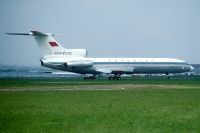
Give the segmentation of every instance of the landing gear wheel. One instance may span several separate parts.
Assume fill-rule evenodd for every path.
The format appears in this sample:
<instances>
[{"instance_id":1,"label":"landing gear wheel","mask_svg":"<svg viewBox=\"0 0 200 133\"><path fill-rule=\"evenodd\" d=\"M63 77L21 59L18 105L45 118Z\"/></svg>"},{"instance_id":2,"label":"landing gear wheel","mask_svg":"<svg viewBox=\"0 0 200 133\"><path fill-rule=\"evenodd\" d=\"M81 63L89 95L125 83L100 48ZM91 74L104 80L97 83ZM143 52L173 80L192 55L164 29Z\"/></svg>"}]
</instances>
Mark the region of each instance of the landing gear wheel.
<instances>
[{"instance_id":1,"label":"landing gear wheel","mask_svg":"<svg viewBox=\"0 0 200 133\"><path fill-rule=\"evenodd\" d=\"M114 76L112 77L108 77L108 80L118 80L122 78L118 76Z\"/></svg>"},{"instance_id":2,"label":"landing gear wheel","mask_svg":"<svg viewBox=\"0 0 200 133\"><path fill-rule=\"evenodd\" d=\"M97 78L94 76L90 76L88 77L84 77L84 80L88 80L86 79L93 80Z\"/></svg>"}]
</instances>

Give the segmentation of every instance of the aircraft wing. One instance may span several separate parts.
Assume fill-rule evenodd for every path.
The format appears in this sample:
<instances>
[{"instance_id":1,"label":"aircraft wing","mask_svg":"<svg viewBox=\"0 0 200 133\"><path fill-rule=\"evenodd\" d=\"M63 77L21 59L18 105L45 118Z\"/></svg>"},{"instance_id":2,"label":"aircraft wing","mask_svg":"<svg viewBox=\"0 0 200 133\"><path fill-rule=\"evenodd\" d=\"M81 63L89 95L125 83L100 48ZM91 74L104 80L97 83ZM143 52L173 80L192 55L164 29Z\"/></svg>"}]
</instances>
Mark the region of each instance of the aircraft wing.
<instances>
[{"instance_id":1,"label":"aircraft wing","mask_svg":"<svg viewBox=\"0 0 200 133\"><path fill-rule=\"evenodd\" d=\"M134 72L134 68L132 67L107 67L105 68L100 69L102 68L96 70L99 71L97 72L108 74L120 74L133 73Z\"/></svg>"}]
</instances>

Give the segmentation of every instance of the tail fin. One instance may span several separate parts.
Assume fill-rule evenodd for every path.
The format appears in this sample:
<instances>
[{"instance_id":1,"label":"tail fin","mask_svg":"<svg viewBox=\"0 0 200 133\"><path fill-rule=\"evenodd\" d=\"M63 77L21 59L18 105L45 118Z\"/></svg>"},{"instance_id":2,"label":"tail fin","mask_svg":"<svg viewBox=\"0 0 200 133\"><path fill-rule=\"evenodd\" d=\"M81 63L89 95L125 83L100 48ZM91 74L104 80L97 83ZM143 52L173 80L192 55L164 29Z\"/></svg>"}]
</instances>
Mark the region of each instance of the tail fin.
<instances>
[{"instance_id":1,"label":"tail fin","mask_svg":"<svg viewBox=\"0 0 200 133\"><path fill-rule=\"evenodd\" d=\"M40 48L41 49L44 56L49 55L55 55L57 53L65 51L65 49L51 36L55 36L56 34L43 33L38 31L32 31L28 33L7 33L5 34L14 35L23 35L34 36L34 37Z\"/></svg>"},{"instance_id":2,"label":"tail fin","mask_svg":"<svg viewBox=\"0 0 200 133\"><path fill-rule=\"evenodd\" d=\"M33 35L39 46L43 53L43 55L55 55L57 51L58 52L63 52L65 49L51 36L54 36L54 34L43 33L38 31L31 31L31 32Z\"/></svg>"},{"instance_id":3,"label":"tail fin","mask_svg":"<svg viewBox=\"0 0 200 133\"><path fill-rule=\"evenodd\" d=\"M52 36L59 35L57 34L44 33L37 31L31 31L28 33L7 33L5 34L14 35L22 35L33 36L38 44L40 48L41 49L44 56L49 56L54 55L59 56L82 57L86 57L87 55L87 51L84 49L66 49L61 46Z\"/></svg>"}]
</instances>

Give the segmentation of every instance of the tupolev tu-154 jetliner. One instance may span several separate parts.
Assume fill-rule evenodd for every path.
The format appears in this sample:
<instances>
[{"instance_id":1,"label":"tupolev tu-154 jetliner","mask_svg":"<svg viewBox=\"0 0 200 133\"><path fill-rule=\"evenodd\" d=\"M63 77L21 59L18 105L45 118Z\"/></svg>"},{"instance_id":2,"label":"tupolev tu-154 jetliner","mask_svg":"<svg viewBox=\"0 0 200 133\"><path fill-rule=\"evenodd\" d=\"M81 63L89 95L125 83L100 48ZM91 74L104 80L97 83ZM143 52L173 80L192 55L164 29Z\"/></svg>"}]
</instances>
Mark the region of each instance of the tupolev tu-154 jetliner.
<instances>
[{"instance_id":1,"label":"tupolev tu-154 jetliner","mask_svg":"<svg viewBox=\"0 0 200 133\"><path fill-rule=\"evenodd\" d=\"M44 33L37 31L31 31L28 33L5 33L11 35L22 35L33 36L41 49L44 56L40 60L42 66L54 69L71 72L81 74L88 74L93 75L84 79L95 79L96 75L104 74L108 74L110 79L119 79L122 74L166 74L166 75L174 73L180 73L189 72L194 68L186 62L182 60L171 58L91 58L87 57L87 51L84 49L65 49L52 37L57 34Z\"/></svg>"}]
</instances>

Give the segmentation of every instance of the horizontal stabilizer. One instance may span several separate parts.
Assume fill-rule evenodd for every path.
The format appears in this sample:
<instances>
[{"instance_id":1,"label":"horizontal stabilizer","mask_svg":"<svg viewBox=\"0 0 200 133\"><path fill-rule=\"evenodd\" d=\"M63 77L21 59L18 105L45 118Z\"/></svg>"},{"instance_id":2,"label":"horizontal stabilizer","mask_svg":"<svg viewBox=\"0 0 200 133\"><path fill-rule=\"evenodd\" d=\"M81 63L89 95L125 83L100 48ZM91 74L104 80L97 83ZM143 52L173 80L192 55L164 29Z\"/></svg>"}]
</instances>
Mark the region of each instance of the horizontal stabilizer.
<instances>
[{"instance_id":1,"label":"horizontal stabilizer","mask_svg":"<svg viewBox=\"0 0 200 133\"><path fill-rule=\"evenodd\" d=\"M21 35L34 36L56 36L61 34L54 34L48 33L44 33L37 31L31 31L28 33L6 33L4 34L13 35Z\"/></svg>"},{"instance_id":2,"label":"horizontal stabilizer","mask_svg":"<svg viewBox=\"0 0 200 133\"><path fill-rule=\"evenodd\" d=\"M32 36L34 34L31 32L27 33L6 33L4 34L13 35L27 35Z\"/></svg>"}]
</instances>

